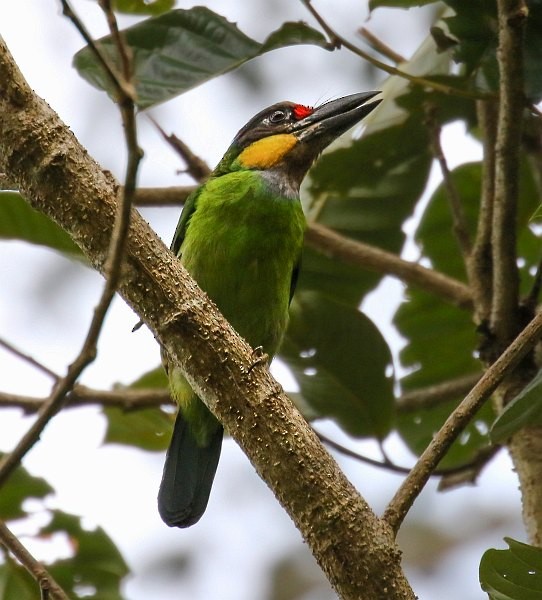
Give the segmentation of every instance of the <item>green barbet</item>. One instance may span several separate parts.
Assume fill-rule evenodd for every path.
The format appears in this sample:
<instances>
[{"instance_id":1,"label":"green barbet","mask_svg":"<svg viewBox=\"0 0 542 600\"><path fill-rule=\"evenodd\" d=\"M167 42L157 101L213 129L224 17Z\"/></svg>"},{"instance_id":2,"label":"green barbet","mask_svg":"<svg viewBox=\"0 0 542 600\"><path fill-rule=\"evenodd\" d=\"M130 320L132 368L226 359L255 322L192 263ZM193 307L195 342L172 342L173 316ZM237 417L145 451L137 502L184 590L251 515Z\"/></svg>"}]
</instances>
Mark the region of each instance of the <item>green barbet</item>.
<instances>
[{"instance_id":1,"label":"green barbet","mask_svg":"<svg viewBox=\"0 0 542 600\"><path fill-rule=\"evenodd\" d=\"M365 92L343 97L313 108L289 102L278 103L260 112L239 131L223 158L207 180L188 198L175 233L171 249L236 330L254 348L261 348L270 360L279 348L288 320L288 309L296 284L304 235L305 221L299 197L300 184L311 165L325 147L368 114L378 105L379 101L368 102L379 92ZM193 391L180 371L163 355L163 362L169 378L172 395L178 403L179 409L165 463L158 499L159 513L168 526L187 527L197 522L205 511L220 455L223 433L222 426Z\"/></svg>"}]
</instances>

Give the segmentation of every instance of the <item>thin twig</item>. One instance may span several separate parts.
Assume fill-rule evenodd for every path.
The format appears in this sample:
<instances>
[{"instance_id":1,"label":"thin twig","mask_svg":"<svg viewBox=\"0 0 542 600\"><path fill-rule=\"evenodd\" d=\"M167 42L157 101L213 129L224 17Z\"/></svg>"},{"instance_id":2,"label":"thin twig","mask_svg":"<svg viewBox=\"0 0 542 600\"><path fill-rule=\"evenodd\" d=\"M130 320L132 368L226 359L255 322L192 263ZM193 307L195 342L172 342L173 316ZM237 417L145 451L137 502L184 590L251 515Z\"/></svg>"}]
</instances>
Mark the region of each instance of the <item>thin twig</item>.
<instances>
[{"instance_id":1,"label":"thin twig","mask_svg":"<svg viewBox=\"0 0 542 600\"><path fill-rule=\"evenodd\" d=\"M65 592L40 562L35 559L19 540L10 530L4 522L0 520L0 543L23 565L36 581L40 587L43 598L48 596L52 600L69 600L69 596Z\"/></svg>"},{"instance_id":2,"label":"thin twig","mask_svg":"<svg viewBox=\"0 0 542 600\"><path fill-rule=\"evenodd\" d=\"M111 6L110 0L97 0L100 6L105 15L112 38L119 55L120 61L122 68L122 82L130 87L133 75L133 58L131 50L125 42L124 38L118 27L117 21ZM127 95L131 98L135 98L135 93L133 87ZM120 85L121 81L117 81L114 85Z\"/></svg>"},{"instance_id":3,"label":"thin twig","mask_svg":"<svg viewBox=\"0 0 542 600\"><path fill-rule=\"evenodd\" d=\"M343 236L326 227L313 222L307 229L305 238L308 245L326 255L340 260L345 263L354 265L380 273L392 274L407 283L412 284L431 292L461 308L470 309L472 305L472 300L469 288L461 282L418 264L407 261L394 254Z\"/></svg>"},{"instance_id":4,"label":"thin twig","mask_svg":"<svg viewBox=\"0 0 542 600\"><path fill-rule=\"evenodd\" d=\"M146 206L150 207L167 206L179 206L183 205L187 198L196 188L196 186L175 186L177 187L159 188L138 188L135 193L134 202L135 206Z\"/></svg>"},{"instance_id":5,"label":"thin twig","mask_svg":"<svg viewBox=\"0 0 542 600\"><path fill-rule=\"evenodd\" d=\"M4 348L9 352L42 372L54 380L59 380L60 376L50 369L35 359L31 356L19 350L14 346L10 343L2 338L0 338L0 345Z\"/></svg>"},{"instance_id":6,"label":"thin twig","mask_svg":"<svg viewBox=\"0 0 542 600\"><path fill-rule=\"evenodd\" d=\"M508 343L518 331L520 319L518 307L519 303L519 276L516 252L516 219L519 183L520 154L523 116L525 101L523 93L523 45L524 31L528 10L524 0L497 0L499 24L499 44L497 55L500 76L499 81L499 108L497 128L495 174L495 196L492 238L494 278L493 282L493 302L491 310L491 330L502 347Z\"/></svg>"},{"instance_id":7,"label":"thin twig","mask_svg":"<svg viewBox=\"0 0 542 600\"><path fill-rule=\"evenodd\" d=\"M459 247L466 264L471 252L471 242L467 220L459 192L454 181L441 145L441 129L436 119L435 110L434 106L428 106L426 110L426 120L430 135L432 149L434 157L439 164L450 207L452 218L452 228L458 243Z\"/></svg>"},{"instance_id":8,"label":"thin twig","mask_svg":"<svg viewBox=\"0 0 542 600\"><path fill-rule=\"evenodd\" d=\"M82 22L75 13L67 0L60 0L62 5L63 13L73 24L79 32L94 54L100 64L103 68L112 85L116 88L120 98L126 97L133 100L134 89L130 82L126 81L117 71L115 67L111 64L97 45L88 31Z\"/></svg>"},{"instance_id":9,"label":"thin twig","mask_svg":"<svg viewBox=\"0 0 542 600\"><path fill-rule=\"evenodd\" d=\"M396 408L399 413L404 414L421 410L426 410L440 405L445 402L465 396L474 386L479 380L482 374L474 373L453 380L404 393L397 399Z\"/></svg>"},{"instance_id":10,"label":"thin twig","mask_svg":"<svg viewBox=\"0 0 542 600\"><path fill-rule=\"evenodd\" d=\"M401 55L396 52L365 27L360 27L358 31L362 38L375 50L393 62L397 64L406 62L406 59Z\"/></svg>"},{"instance_id":11,"label":"thin twig","mask_svg":"<svg viewBox=\"0 0 542 600\"><path fill-rule=\"evenodd\" d=\"M69 401L66 408L72 408L91 405L96 405L119 408L126 411L132 411L172 404L168 389L132 389L98 390L79 385L75 385L69 395ZM38 412L48 399L0 392L0 407L7 408L19 408L28 414Z\"/></svg>"},{"instance_id":12,"label":"thin twig","mask_svg":"<svg viewBox=\"0 0 542 600\"><path fill-rule=\"evenodd\" d=\"M493 273L492 243L493 213L495 190L495 158L497 107L497 103L492 101L478 101L476 105L479 126L482 132L483 149L482 182L481 196L476 235L468 266L475 310L475 320L478 324L489 322L492 301Z\"/></svg>"},{"instance_id":13,"label":"thin twig","mask_svg":"<svg viewBox=\"0 0 542 600\"><path fill-rule=\"evenodd\" d=\"M25 455L36 442L47 424L64 405L68 394L85 368L95 359L97 352L97 343L107 312L116 292L117 285L120 277L123 258L123 252L129 228L131 207L136 185L137 171L142 154L137 142L137 134L135 120L135 104L129 92L124 92L130 87L114 76L118 94L122 99L119 103L123 120L128 151L128 162L123 191L119 201L108 253L104 266L105 284L101 297L94 310L92 321L81 349L75 360L69 367L66 375L56 382L51 394L40 410L37 418L10 454L6 455L0 463L0 486L4 484ZM81 33L92 49L96 48L82 23L65 0L61 0L70 19Z\"/></svg>"},{"instance_id":14,"label":"thin twig","mask_svg":"<svg viewBox=\"0 0 542 600\"><path fill-rule=\"evenodd\" d=\"M380 61L353 44L333 30L330 26L313 6L310 0L301 0L301 1L317 21L330 39L330 44L334 47L339 47L343 46L353 53L359 56L376 67L391 75L397 76L405 79L416 85L442 92L442 93L474 99L478 99L491 97L490 95L482 93L476 93L465 90L463 90L422 77L416 76Z\"/></svg>"},{"instance_id":15,"label":"thin twig","mask_svg":"<svg viewBox=\"0 0 542 600\"><path fill-rule=\"evenodd\" d=\"M181 157L187 165L186 172L192 176L196 182L201 182L207 178L210 174L211 170L205 161L191 150L188 145L174 134L167 134L156 121L150 116L148 117L163 137L168 143Z\"/></svg>"},{"instance_id":16,"label":"thin twig","mask_svg":"<svg viewBox=\"0 0 542 600\"><path fill-rule=\"evenodd\" d=\"M409 474L413 468L400 466L388 459L384 461L371 458L353 451L316 431L315 432L321 442L344 455L363 463L382 469L401 474ZM476 469L480 469L487 461L488 453L493 456L495 452L495 448L491 448L488 452L488 449L483 449L473 460L463 464L447 468L436 469L429 475L436 477L458 477L466 472L470 472Z\"/></svg>"},{"instance_id":17,"label":"thin twig","mask_svg":"<svg viewBox=\"0 0 542 600\"><path fill-rule=\"evenodd\" d=\"M410 507L420 493L440 461L445 455L452 444L458 437L487 399L503 380L520 362L540 339L542 332L542 313L538 313L489 369L484 374L471 391L449 417L430 443L410 473L406 478L387 507L384 517L396 534Z\"/></svg>"}]
</instances>

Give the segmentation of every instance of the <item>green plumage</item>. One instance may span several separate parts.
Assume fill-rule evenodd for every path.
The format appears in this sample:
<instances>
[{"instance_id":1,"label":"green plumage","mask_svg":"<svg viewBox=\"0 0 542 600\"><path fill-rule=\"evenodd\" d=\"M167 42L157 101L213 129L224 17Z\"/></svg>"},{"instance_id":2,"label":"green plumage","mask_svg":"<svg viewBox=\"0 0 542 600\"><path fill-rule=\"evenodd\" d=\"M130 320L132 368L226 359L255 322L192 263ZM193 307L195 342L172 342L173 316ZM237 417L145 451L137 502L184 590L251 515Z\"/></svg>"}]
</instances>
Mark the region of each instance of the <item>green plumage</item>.
<instances>
[{"instance_id":1,"label":"green plumage","mask_svg":"<svg viewBox=\"0 0 542 600\"><path fill-rule=\"evenodd\" d=\"M277 351L288 321L288 308L296 277L303 240L305 221L299 199L278 196L257 171L240 170L217 177L212 177L189 198L183 212L172 246L184 265L201 287L215 303L237 332L247 340L252 347L260 347L271 358ZM222 428L213 415L193 392L180 371L174 368L169 373L171 392L179 405L180 410L166 464L159 500L160 511L165 521L178 526L191 526L204 510L219 456ZM198 470L206 474L201 479L189 480ZM179 472L186 466L188 473Z\"/></svg>"},{"instance_id":2,"label":"green plumage","mask_svg":"<svg viewBox=\"0 0 542 600\"><path fill-rule=\"evenodd\" d=\"M172 250L234 328L253 348L261 347L270 360L278 350L288 322L288 308L296 283L303 241L305 221L299 198L299 186L312 162L327 145L376 106L365 103L375 92L351 96L327 103L315 109L286 102L275 105L256 115L238 134L210 178L188 198L172 242ZM193 391L180 371L162 357L169 377L172 395L178 403L179 410L165 464L158 500L159 512L169 526L187 527L197 522L205 510L220 454L223 431L220 424Z\"/></svg>"}]
</instances>

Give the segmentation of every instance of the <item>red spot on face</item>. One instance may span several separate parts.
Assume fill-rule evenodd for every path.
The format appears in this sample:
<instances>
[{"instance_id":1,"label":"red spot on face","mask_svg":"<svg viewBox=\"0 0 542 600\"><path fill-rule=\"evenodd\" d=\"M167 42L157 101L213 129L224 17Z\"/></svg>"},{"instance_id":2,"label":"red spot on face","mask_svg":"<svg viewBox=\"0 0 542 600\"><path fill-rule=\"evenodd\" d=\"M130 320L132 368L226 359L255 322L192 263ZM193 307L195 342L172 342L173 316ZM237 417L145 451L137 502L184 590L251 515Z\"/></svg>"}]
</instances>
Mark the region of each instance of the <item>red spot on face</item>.
<instances>
[{"instance_id":1,"label":"red spot on face","mask_svg":"<svg viewBox=\"0 0 542 600\"><path fill-rule=\"evenodd\" d=\"M295 105L293 109L293 113L295 118L298 120L300 120L308 116L313 113L314 109L311 107L306 106L302 105Z\"/></svg>"}]
</instances>

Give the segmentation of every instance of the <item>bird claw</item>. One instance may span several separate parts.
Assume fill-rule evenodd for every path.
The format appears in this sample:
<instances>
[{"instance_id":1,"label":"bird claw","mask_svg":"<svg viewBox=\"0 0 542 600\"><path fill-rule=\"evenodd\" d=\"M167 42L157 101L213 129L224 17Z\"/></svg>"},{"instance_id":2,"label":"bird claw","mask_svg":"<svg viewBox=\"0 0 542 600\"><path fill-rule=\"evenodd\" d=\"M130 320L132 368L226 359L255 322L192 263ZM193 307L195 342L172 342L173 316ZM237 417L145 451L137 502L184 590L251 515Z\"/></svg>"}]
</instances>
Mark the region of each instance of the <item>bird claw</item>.
<instances>
[{"instance_id":1,"label":"bird claw","mask_svg":"<svg viewBox=\"0 0 542 600\"><path fill-rule=\"evenodd\" d=\"M253 369L260 365L268 363L269 357L263 350L263 346L259 346L254 348L252 354L253 361L249 368L246 370L247 375L251 373Z\"/></svg>"}]
</instances>

